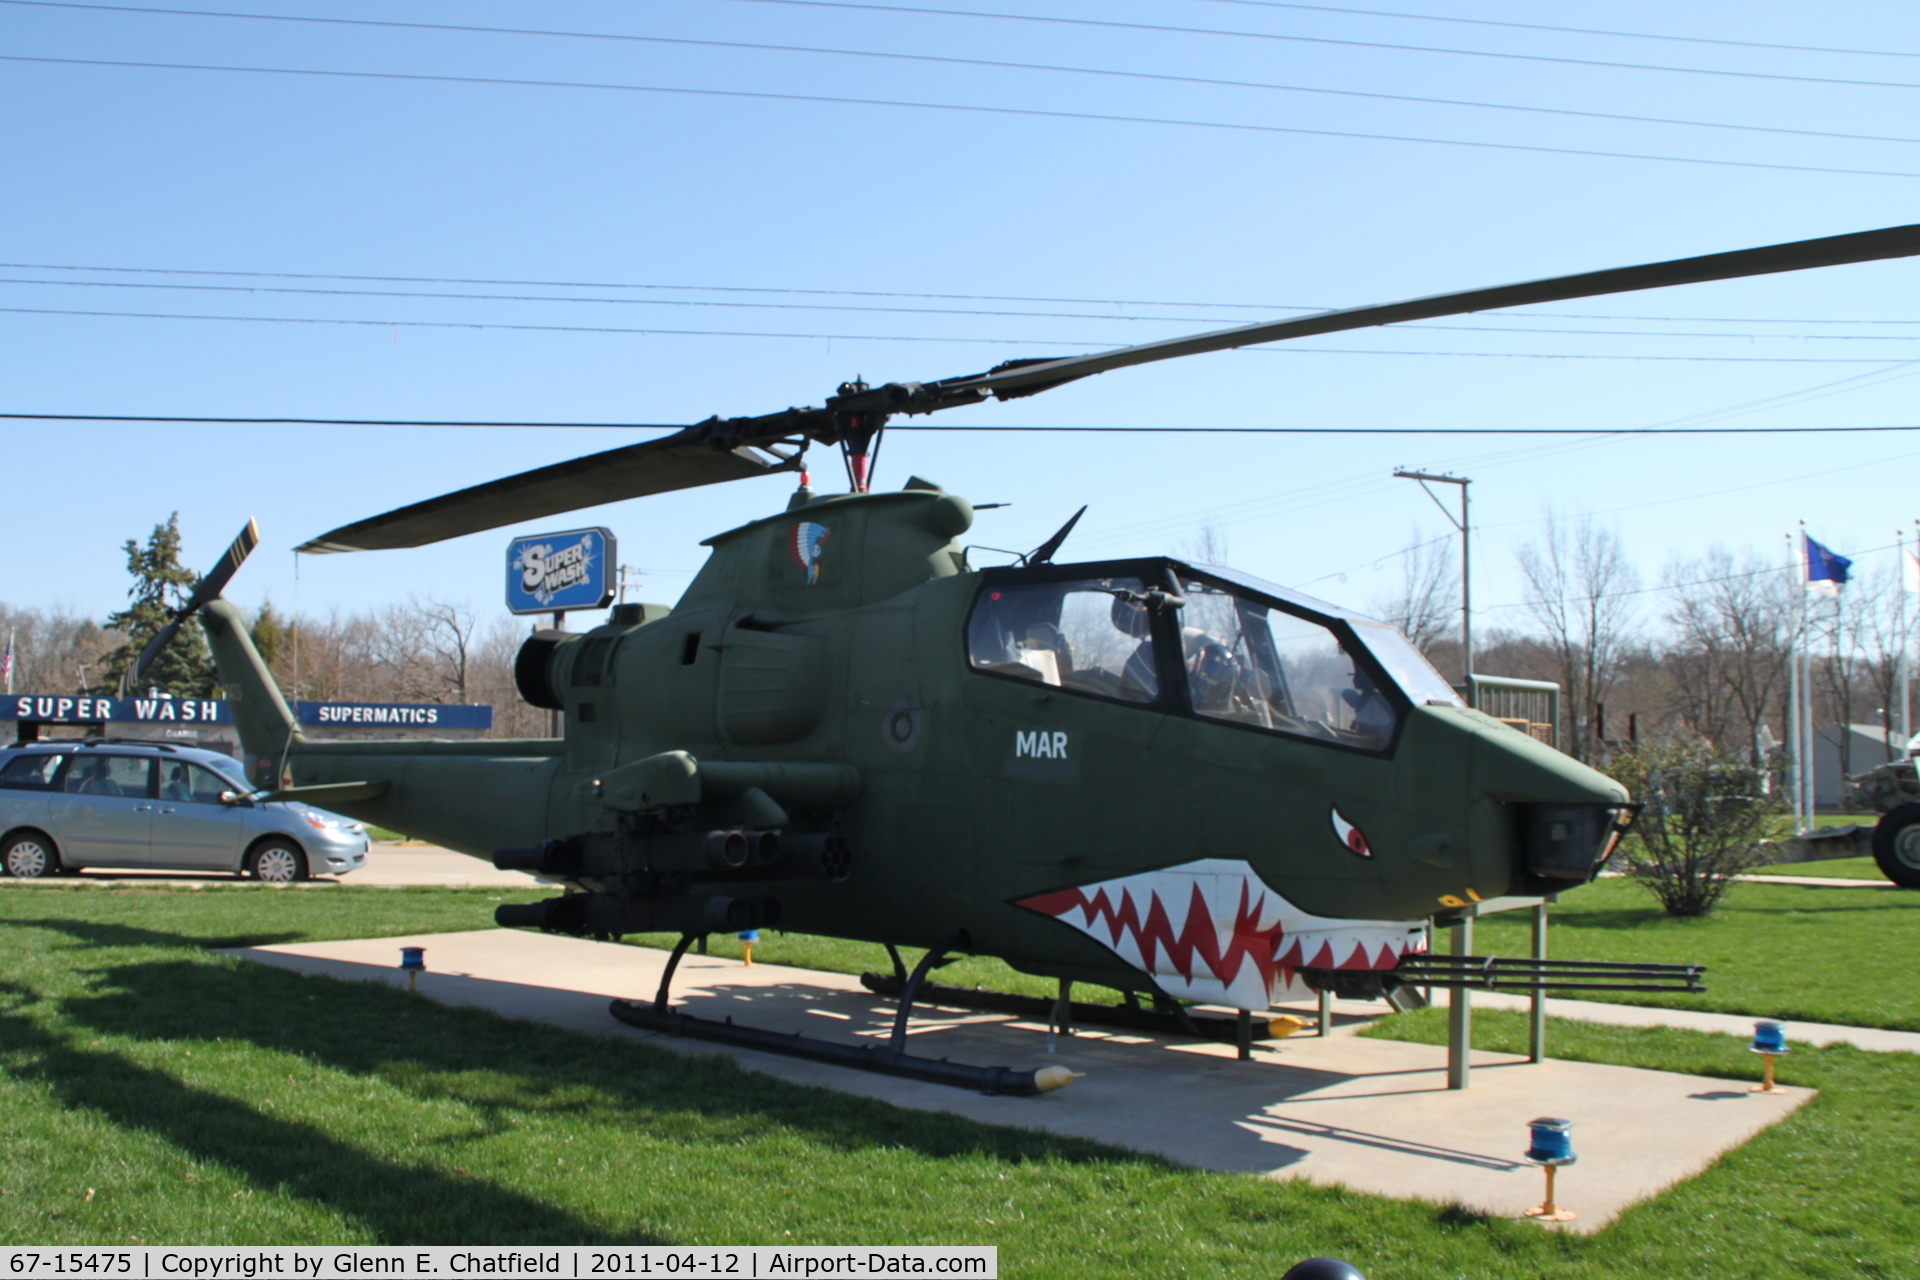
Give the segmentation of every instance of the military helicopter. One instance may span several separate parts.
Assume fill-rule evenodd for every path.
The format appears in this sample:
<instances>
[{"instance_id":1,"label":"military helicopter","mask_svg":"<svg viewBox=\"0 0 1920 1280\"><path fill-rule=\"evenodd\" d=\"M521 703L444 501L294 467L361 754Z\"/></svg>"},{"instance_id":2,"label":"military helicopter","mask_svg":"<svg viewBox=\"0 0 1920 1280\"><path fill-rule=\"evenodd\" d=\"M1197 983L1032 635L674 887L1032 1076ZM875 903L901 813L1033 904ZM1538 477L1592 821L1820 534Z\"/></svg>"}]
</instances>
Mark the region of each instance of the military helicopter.
<instances>
[{"instance_id":1,"label":"military helicopter","mask_svg":"<svg viewBox=\"0 0 1920 1280\"><path fill-rule=\"evenodd\" d=\"M459 742L306 742L222 588L252 545L244 535L142 657L141 668L189 614L201 613L255 783L272 797L297 797L566 884L560 897L498 909L498 924L604 938L658 930L682 935L654 1004L615 1002L614 1015L637 1025L1005 1093L1038 1093L1067 1075L934 1061L905 1053L906 1014L915 998L1014 1000L932 987L928 973L955 953L987 954L1062 983L1056 1014L1203 1030L1189 1003L1234 1008L1243 1047L1253 1014L1314 990L1373 997L1416 986L1697 990L1697 967L1510 963L1425 955L1427 929L1483 899L1564 889L1593 878L1635 808L1615 781L1472 709L1395 629L1289 589L1165 556L1057 564L1073 521L1013 566L974 569L959 541L975 519L968 501L916 476L895 493L871 490L870 463L889 418L1025 396L1134 364L1401 321L1920 253L1920 226L1907 226L1318 314L1063 359L1012 359L983 373L931 382L845 383L822 406L702 422L656 438L455 492L333 530L299 549L334 554L410 547L620 499L801 469L810 443L840 448L851 491L818 495L804 481L783 510L707 539L712 555L675 605L622 605L586 633L536 632L517 655L516 684L528 703L565 712L560 739ZM888 945L895 970L868 983L901 1002L892 1040L861 1048L697 1018L671 1007L672 969L696 938L774 925ZM1074 982L1127 992L1118 1010L1069 1003ZM903 945L928 948L910 975L898 959Z\"/></svg>"}]
</instances>

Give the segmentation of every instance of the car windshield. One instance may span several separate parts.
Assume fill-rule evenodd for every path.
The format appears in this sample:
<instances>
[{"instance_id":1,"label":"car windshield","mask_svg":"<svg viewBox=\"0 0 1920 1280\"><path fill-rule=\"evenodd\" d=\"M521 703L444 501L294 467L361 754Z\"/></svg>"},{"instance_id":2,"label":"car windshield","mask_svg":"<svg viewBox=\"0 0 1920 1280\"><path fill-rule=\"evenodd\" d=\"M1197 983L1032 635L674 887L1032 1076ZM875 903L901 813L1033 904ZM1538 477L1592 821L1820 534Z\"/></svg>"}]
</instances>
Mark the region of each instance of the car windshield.
<instances>
[{"instance_id":1,"label":"car windshield","mask_svg":"<svg viewBox=\"0 0 1920 1280\"><path fill-rule=\"evenodd\" d=\"M1192 707L1202 716L1365 749L1382 749L1391 741L1398 719L1395 707L1333 629L1199 580L1183 580L1187 601L1180 613L1183 653Z\"/></svg>"}]
</instances>

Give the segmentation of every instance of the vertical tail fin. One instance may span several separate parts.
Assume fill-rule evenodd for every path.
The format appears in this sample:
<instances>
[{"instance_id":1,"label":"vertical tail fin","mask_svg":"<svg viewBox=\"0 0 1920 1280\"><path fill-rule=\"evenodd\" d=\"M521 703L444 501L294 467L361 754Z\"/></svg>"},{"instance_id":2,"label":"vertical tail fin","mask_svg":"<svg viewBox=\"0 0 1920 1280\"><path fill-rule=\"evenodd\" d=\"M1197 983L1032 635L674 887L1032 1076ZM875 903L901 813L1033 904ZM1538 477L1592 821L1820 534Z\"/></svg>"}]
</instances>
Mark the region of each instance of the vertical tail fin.
<instances>
[{"instance_id":1,"label":"vertical tail fin","mask_svg":"<svg viewBox=\"0 0 1920 1280\"><path fill-rule=\"evenodd\" d=\"M243 613L231 603L216 597L201 608L201 619L238 730L250 779L258 786L271 789L280 786L282 763L291 744L304 740L295 718L249 637Z\"/></svg>"}]
</instances>

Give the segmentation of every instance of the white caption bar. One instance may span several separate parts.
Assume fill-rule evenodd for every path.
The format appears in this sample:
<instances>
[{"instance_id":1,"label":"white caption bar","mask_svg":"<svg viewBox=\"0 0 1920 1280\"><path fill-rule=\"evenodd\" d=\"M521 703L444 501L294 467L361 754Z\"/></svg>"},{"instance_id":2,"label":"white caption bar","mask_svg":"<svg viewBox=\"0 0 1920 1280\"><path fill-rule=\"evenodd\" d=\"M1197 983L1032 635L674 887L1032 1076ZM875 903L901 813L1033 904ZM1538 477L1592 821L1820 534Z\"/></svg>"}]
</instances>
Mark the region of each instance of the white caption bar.
<instances>
[{"instance_id":1,"label":"white caption bar","mask_svg":"<svg viewBox=\"0 0 1920 1280\"><path fill-rule=\"evenodd\" d=\"M0 1280L339 1280L344 1277L443 1280L456 1277L519 1278L534 1280L629 1280L652 1277L733 1280L805 1280L903 1276L962 1277L972 1280L997 1280L997 1247L821 1246L671 1247L315 1246L245 1247L140 1245L121 1249L0 1246Z\"/></svg>"}]
</instances>

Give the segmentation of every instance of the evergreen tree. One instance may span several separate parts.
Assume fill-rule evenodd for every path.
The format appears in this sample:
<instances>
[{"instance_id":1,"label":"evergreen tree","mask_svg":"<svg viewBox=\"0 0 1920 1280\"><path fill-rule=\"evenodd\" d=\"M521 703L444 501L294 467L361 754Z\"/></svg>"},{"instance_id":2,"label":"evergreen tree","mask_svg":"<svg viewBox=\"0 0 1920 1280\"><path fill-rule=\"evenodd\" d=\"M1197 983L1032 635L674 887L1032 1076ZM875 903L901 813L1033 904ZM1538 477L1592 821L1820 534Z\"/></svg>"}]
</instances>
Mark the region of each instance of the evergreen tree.
<instances>
[{"instance_id":1,"label":"evergreen tree","mask_svg":"<svg viewBox=\"0 0 1920 1280\"><path fill-rule=\"evenodd\" d=\"M269 670L273 669L279 655L291 639L292 626L273 608L270 599L265 600L250 629L251 640Z\"/></svg>"},{"instance_id":2,"label":"evergreen tree","mask_svg":"<svg viewBox=\"0 0 1920 1280\"><path fill-rule=\"evenodd\" d=\"M156 525L145 547L130 539L124 544L129 572L135 581L129 590L130 606L106 619L108 627L125 637L125 643L109 655L96 693L113 694L143 647L186 601L199 577L179 563L180 539L177 511L164 524ZM203 631L192 621L185 623L129 693L143 693L153 688L176 697L210 697L218 682Z\"/></svg>"}]
</instances>

